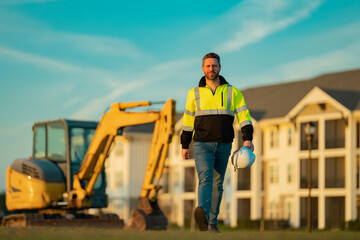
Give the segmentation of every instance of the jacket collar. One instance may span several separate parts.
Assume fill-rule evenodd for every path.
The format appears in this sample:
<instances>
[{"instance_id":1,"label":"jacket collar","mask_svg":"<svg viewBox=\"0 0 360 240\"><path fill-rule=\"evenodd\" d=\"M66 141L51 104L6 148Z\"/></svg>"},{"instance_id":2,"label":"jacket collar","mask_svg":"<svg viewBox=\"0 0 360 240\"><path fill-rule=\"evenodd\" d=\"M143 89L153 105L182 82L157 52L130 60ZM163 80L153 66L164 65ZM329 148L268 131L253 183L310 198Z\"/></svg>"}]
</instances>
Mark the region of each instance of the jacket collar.
<instances>
[{"instance_id":1,"label":"jacket collar","mask_svg":"<svg viewBox=\"0 0 360 240\"><path fill-rule=\"evenodd\" d=\"M204 75L200 80L198 86L200 87L204 87L206 86L206 82L205 77ZM219 75L220 84L218 85L228 84L228 83L223 76Z\"/></svg>"}]
</instances>

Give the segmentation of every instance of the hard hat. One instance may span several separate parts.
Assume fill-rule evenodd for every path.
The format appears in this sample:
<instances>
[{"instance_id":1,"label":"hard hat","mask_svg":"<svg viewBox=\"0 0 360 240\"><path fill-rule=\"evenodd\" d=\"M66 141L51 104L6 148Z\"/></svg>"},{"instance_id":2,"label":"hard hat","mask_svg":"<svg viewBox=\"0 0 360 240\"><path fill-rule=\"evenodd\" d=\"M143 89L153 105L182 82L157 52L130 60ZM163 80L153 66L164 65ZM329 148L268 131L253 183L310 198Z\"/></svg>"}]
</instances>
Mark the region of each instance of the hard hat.
<instances>
[{"instance_id":1,"label":"hard hat","mask_svg":"<svg viewBox=\"0 0 360 240\"><path fill-rule=\"evenodd\" d=\"M245 146L241 147L241 148L234 152L231 158L231 161L234 167L235 172L236 170L237 169L248 168L252 166L255 161L255 154L249 149Z\"/></svg>"}]
</instances>

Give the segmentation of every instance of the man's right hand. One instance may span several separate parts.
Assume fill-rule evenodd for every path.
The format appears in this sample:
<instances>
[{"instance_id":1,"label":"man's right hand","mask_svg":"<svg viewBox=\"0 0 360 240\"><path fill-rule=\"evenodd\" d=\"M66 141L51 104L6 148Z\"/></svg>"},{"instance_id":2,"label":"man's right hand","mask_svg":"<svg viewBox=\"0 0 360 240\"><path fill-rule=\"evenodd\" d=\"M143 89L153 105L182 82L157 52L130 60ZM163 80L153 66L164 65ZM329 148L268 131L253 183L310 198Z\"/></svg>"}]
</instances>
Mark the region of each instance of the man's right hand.
<instances>
[{"instance_id":1,"label":"man's right hand","mask_svg":"<svg viewBox=\"0 0 360 240\"><path fill-rule=\"evenodd\" d=\"M245 142L244 140L243 146L245 146L253 152L254 150L254 146L252 142L253 141L247 140Z\"/></svg>"},{"instance_id":2,"label":"man's right hand","mask_svg":"<svg viewBox=\"0 0 360 240\"><path fill-rule=\"evenodd\" d=\"M189 149L182 149L181 152L183 159L189 159L190 157Z\"/></svg>"}]
</instances>

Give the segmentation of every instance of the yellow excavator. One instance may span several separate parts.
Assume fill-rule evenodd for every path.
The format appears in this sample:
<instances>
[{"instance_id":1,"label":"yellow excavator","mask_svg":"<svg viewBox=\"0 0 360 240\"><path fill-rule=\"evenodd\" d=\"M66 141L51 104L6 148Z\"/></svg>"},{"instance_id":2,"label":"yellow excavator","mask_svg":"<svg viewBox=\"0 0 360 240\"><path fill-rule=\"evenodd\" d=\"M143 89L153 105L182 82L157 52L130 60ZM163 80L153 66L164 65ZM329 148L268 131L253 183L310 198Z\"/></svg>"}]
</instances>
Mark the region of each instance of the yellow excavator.
<instances>
[{"instance_id":1,"label":"yellow excavator","mask_svg":"<svg viewBox=\"0 0 360 240\"><path fill-rule=\"evenodd\" d=\"M104 164L116 136L122 133L124 127L150 123L155 123L151 146L137 209L132 210L131 217L126 227L128 229L148 230L152 229L163 230L167 229L167 220L157 203L157 194L161 187L159 183L162 176L165 160L174 130L175 118L175 101L169 98L164 104L161 111L125 111L137 107L149 106L153 103L149 101L122 103L113 103L110 108L103 116L100 122L76 121L62 119L35 123L33 127L33 156L28 159L16 159L8 169L6 177L6 208L13 213L3 218L1 225L6 226L69 226L124 227L124 222L115 214L89 214L87 209L105 208L108 204L108 199L105 191L106 183Z\"/></svg>"}]
</instances>

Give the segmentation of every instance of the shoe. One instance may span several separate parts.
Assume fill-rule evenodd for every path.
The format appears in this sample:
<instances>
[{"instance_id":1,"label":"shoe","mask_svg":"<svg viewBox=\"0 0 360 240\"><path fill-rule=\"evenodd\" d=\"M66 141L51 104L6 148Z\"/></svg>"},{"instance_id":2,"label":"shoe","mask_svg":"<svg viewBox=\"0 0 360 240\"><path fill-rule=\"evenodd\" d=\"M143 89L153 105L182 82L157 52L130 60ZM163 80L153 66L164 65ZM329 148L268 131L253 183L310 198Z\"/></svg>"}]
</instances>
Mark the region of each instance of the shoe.
<instances>
[{"instance_id":1,"label":"shoe","mask_svg":"<svg viewBox=\"0 0 360 240\"><path fill-rule=\"evenodd\" d=\"M208 222L206 214L204 210L204 209L199 206L194 210L194 217L196 222L198 226L200 231L208 231Z\"/></svg>"},{"instance_id":2,"label":"shoe","mask_svg":"<svg viewBox=\"0 0 360 240\"><path fill-rule=\"evenodd\" d=\"M221 233L216 224L209 224L208 229L209 232L217 233Z\"/></svg>"}]
</instances>

